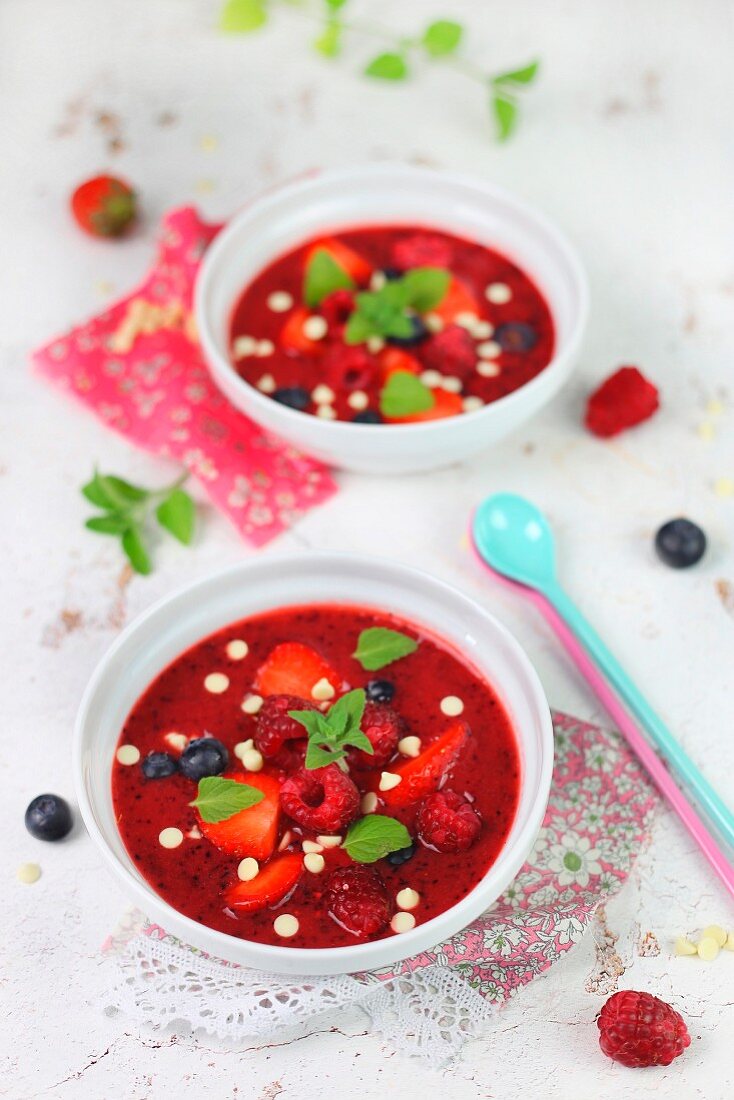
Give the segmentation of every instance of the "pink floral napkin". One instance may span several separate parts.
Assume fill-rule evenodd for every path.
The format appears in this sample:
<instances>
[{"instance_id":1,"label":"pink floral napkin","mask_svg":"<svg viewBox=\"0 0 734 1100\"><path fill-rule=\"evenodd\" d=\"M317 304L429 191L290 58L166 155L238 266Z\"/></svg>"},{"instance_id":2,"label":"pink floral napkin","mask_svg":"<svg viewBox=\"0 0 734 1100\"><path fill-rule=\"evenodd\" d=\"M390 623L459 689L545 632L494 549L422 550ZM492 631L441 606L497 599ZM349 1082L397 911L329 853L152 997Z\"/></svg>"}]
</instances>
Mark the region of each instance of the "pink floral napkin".
<instances>
[{"instance_id":1,"label":"pink floral napkin","mask_svg":"<svg viewBox=\"0 0 734 1100\"><path fill-rule=\"evenodd\" d=\"M226 513L249 542L259 547L285 529L311 507L329 498L336 488L327 470L269 435L235 409L215 387L206 368L196 337L191 313L193 285L203 253L220 227L204 224L192 207L170 211L163 220L157 260L145 280L134 292L88 322L34 352L33 361L42 374L80 399L110 426L144 449L181 463L198 478L215 504Z\"/></svg>"}]
</instances>

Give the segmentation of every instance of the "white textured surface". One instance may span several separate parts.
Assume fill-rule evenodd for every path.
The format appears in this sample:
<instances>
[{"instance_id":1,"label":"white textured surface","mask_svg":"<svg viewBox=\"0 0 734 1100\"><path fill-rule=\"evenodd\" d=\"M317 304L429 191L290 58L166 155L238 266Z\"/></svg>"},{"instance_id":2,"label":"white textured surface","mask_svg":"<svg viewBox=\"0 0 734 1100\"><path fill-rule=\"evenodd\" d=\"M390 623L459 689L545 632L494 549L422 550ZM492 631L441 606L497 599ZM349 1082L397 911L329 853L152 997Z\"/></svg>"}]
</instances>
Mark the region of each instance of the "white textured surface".
<instances>
[{"instance_id":1,"label":"white textured surface","mask_svg":"<svg viewBox=\"0 0 734 1100\"><path fill-rule=\"evenodd\" d=\"M95 461L141 481L170 475L29 376L27 349L101 305L100 281L123 291L144 271L156 218L171 204L195 199L210 216L223 216L248 194L307 167L390 155L436 162L485 175L539 204L576 238L592 282L592 322L579 375L550 409L506 446L464 469L396 481L344 477L342 493L278 544L386 552L455 581L493 607L529 649L554 704L596 718L595 706L533 614L480 577L458 544L471 504L495 488L521 489L545 505L558 530L568 584L698 762L731 800L734 601L717 582L734 582L734 503L712 493L715 478L734 475L731 338L734 287L731 129L733 17L726 0L671 0L480 4L463 1L360 4L411 30L441 9L472 18L476 59L492 68L542 55L546 76L529 97L522 130L505 149L487 140L481 90L437 70L409 88L365 86L341 62L331 69L304 49L305 25L285 10L259 40L224 39L209 29L215 2L131 0L125 5L95 0L6 0L0 8L1 220L2 229L0 462L4 718L2 730L4 926L0 996L6 1019L0 1037L0 1092L11 1097L248 1098L436 1095L452 1100L486 1097L730 1097L734 955L709 964L670 958L670 937L713 921L734 926L733 907L674 820L661 814L652 846L607 914L626 971L620 982L671 998L687 1015L694 1039L686 1056L667 1070L636 1073L608 1063L598 1052L594 1019L602 998L590 991L605 957L590 938L547 977L531 985L445 1075L385 1055L356 1013L297 1041L262 1043L244 1052L181 1035L141 1033L122 1018L102 1018L93 1002L101 987L98 947L124 903L83 835L52 849L30 839L21 825L25 803L43 788L70 793L69 735L78 698L93 665L122 622L185 579L249 553L223 519L207 511L195 552L160 544L155 575L121 586L117 548L83 532L85 506L77 491ZM604 446L578 427L583 395L610 367L637 361L663 386L665 409L647 428ZM117 168L141 188L147 217L142 233L120 246L82 240L64 208L72 184L103 167ZM712 551L695 573L674 574L655 563L649 537L659 522L682 511L702 522L711 537ZM711 443L695 434L707 401L717 395L728 405ZM18 863L39 861L44 876L32 887L15 881ZM651 930L661 944L658 958L639 955L639 936ZM118 119L123 149L107 149ZM208 134L219 140L212 153L201 148Z\"/></svg>"}]
</instances>

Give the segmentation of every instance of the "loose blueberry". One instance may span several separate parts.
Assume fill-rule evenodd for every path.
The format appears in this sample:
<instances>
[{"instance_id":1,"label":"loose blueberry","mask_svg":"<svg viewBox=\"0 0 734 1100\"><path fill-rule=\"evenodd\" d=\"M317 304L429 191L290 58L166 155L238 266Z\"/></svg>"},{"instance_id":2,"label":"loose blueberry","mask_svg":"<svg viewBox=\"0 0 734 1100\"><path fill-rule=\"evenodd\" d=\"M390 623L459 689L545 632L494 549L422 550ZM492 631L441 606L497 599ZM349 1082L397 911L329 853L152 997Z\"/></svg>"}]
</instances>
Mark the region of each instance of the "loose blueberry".
<instances>
[{"instance_id":1,"label":"loose blueberry","mask_svg":"<svg viewBox=\"0 0 734 1100\"><path fill-rule=\"evenodd\" d=\"M300 411L304 410L310 402L310 396L308 392L301 387L288 387L275 390L272 395L273 399L287 406Z\"/></svg>"},{"instance_id":2,"label":"loose blueberry","mask_svg":"<svg viewBox=\"0 0 734 1100\"><path fill-rule=\"evenodd\" d=\"M385 680L373 680L367 683L365 688L367 699L372 702L388 704L391 702L395 694L395 686L392 682Z\"/></svg>"},{"instance_id":3,"label":"loose blueberry","mask_svg":"<svg viewBox=\"0 0 734 1100\"><path fill-rule=\"evenodd\" d=\"M520 322L507 322L496 327L493 338L504 351L512 353L521 353L529 351L534 347L537 341L537 335L535 331L530 325Z\"/></svg>"},{"instance_id":4,"label":"loose blueberry","mask_svg":"<svg viewBox=\"0 0 734 1100\"><path fill-rule=\"evenodd\" d=\"M699 526L686 518L676 518L664 524L657 532L655 538L655 546L658 556L665 564L678 569L690 567L698 562L705 552L707 543L705 534Z\"/></svg>"},{"instance_id":5,"label":"loose blueberry","mask_svg":"<svg viewBox=\"0 0 734 1100\"><path fill-rule=\"evenodd\" d=\"M418 344L427 338L429 333L424 321L419 315L410 315L409 318L413 331L409 336L401 337L392 336L388 337L387 342L393 346L402 347L411 347Z\"/></svg>"},{"instance_id":6,"label":"loose blueberry","mask_svg":"<svg viewBox=\"0 0 734 1100\"><path fill-rule=\"evenodd\" d=\"M227 749L219 740L211 737L203 737L190 742L180 757L179 766L180 770L186 777L196 781L208 776L217 775L224 771L228 764L229 756Z\"/></svg>"},{"instance_id":7,"label":"loose blueberry","mask_svg":"<svg viewBox=\"0 0 734 1100\"><path fill-rule=\"evenodd\" d=\"M73 820L70 808L67 802L58 795L47 793L38 796L31 801L25 812L25 826L32 836L40 840L55 841L65 837L73 827Z\"/></svg>"},{"instance_id":8,"label":"loose blueberry","mask_svg":"<svg viewBox=\"0 0 734 1100\"><path fill-rule=\"evenodd\" d=\"M401 866L410 860L413 856L415 852L415 845L412 844L404 848L390 853L386 858L388 863L395 867Z\"/></svg>"},{"instance_id":9,"label":"loose blueberry","mask_svg":"<svg viewBox=\"0 0 734 1100\"><path fill-rule=\"evenodd\" d=\"M365 424L377 424L382 423L382 417L377 411L369 409L358 413L353 417L353 422Z\"/></svg>"},{"instance_id":10,"label":"loose blueberry","mask_svg":"<svg viewBox=\"0 0 734 1100\"><path fill-rule=\"evenodd\" d=\"M141 768L145 777L149 779L154 779L165 778L173 774L177 771L178 767L177 761L170 754L163 752L151 752L144 759L141 764Z\"/></svg>"}]
</instances>

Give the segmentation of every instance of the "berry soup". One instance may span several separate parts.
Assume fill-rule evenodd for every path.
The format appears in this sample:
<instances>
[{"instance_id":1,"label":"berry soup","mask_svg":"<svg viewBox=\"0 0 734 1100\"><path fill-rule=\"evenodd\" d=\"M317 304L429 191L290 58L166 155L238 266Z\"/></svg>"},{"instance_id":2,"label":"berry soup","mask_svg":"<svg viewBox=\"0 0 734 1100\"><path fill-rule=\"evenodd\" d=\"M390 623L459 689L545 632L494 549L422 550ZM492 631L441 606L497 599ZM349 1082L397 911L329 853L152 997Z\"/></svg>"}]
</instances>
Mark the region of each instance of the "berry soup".
<instances>
[{"instance_id":1,"label":"berry soup","mask_svg":"<svg viewBox=\"0 0 734 1100\"><path fill-rule=\"evenodd\" d=\"M112 792L118 828L135 866L160 896L187 917L222 932L261 943L312 948L337 947L401 934L449 909L476 886L496 860L510 830L519 800L520 760L511 723L492 687L447 644L399 618L368 609L317 605L268 612L236 623L192 646L163 671L134 706L121 732L112 771Z\"/></svg>"},{"instance_id":2,"label":"berry soup","mask_svg":"<svg viewBox=\"0 0 734 1100\"><path fill-rule=\"evenodd\" d=\"M475 411L525 385L550 363L554 349L554 325L548 305L533 281L512 261L495 250L445 232L413 226L371 226L309 241L277 258L245 288L233 310L230 329L231 361L241 377L262 393L291 408L326 419L372 424L422 422Z\"/></svg>"}]
</instances>

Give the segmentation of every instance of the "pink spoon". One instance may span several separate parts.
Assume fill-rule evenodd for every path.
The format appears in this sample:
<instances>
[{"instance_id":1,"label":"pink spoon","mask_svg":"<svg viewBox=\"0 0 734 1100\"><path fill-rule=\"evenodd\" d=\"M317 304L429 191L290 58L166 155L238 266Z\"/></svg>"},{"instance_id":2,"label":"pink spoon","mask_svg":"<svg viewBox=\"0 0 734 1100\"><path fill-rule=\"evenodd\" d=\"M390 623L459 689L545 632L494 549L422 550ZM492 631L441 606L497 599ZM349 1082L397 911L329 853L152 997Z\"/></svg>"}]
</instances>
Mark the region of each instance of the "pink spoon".
<instances>
[{"instance_id":1,"label":"pink spoon","mask_svg":"<svg viewBox=\"0 0 734 1100\"><path fill-rule=\"evenodd\" d=\"M732 896L734 896L734 868L700 817L672 778L666 767L642 735L635 723L618 699L575 636L549 602L538 592L518 582L509 579L492 569L478 551L470 529L469 540L476 559L494 578L532 602L545 618L591 688L655 783L658 789L675 811L685 827Z\"/></svg>"}]
</instances>

